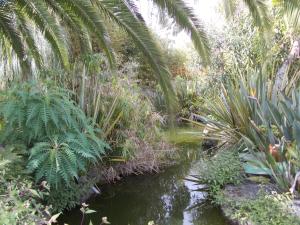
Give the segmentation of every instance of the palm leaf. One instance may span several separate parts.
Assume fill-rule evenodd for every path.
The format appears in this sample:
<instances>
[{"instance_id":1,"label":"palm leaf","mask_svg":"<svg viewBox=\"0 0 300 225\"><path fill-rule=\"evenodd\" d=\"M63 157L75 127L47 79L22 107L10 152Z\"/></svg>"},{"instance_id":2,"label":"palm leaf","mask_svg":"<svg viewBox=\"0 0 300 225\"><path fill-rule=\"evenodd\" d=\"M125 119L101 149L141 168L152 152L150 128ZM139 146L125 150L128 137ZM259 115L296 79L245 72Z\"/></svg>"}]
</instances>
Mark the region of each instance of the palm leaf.
<instances>
[{"instance_id":1,"label":"palm leaf","mask_svg":"<svg viewBox=\"0 0 300 225\"><path fill-rule=\"evenodd\" d=\"M115 0L104 0L102 1L95 1L101 11L109 18L115 22L128 33L147 58L149 63L153 69L156 77L160 84L165 94L168 103L171 106L175 95L169 79L170 73L162 56L162 54L152 36L145 25L133 15L127 5L123 1ZM118 5L118 7L115 6Z\"/></svg>"},{"instance_id":2,"label":"palm leaf","mask_svg":"<svg viewBox=\"0 0 300 225\"><path fill-rule=\"evenodd\" d=\"M177 25L182 29L189 33L195 47L197 51L205 62L208 63L210 54L209 42L205 31L203 26L201 22L194 13L192 8L191 8L182 0L152 0L157 5L163 10L167 12L170 17L174 19Z\"/></svg>"},{"instance_id":3,"label":"palm leaf","mask_svg":"<svg viewBox=\"0 0 300 225\"><path fill-rule=\"evenodd\" d=\"M245 5L248 9L253 19L255 25L259 27L264 29L266 28L270 28L271 23L269 14L268 1L266 0L242 0ZM227 17L231 17L235 15L234 14L236 7L236 1L234 0L223 0L223 3L225 11Z\"/></svg>"}]
</instances>

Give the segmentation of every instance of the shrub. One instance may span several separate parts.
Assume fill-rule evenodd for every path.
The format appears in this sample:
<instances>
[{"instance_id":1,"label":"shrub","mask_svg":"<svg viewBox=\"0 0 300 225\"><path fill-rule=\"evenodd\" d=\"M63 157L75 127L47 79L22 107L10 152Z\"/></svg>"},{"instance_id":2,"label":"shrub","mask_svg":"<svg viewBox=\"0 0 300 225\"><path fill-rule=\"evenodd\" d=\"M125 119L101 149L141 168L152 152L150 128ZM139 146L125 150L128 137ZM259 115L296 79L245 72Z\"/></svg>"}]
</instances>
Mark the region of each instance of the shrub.
<instances>
[{"instance_id":1,"label":"shrub","mask_svg":"<svg viewBox=\"0 0 300 225\"><path fill-rule=\"evenodd\" d=\"M7 144L16 142L23 143L30 149L30 155L27 168L35 174L36 182L46 179L51 188L58 188L59 184L62 186L69 186L70 182L74 182L74 178L78 178L81 172L86 172L90 163L96 163L108 147L103 141L96 136L94 128L85 115L70 99L68 94L56 88L49 87L44 85L25 83L26 84L17 85L8 90L2 92L0 103L0 116L4 124L0 134L1 139Z\"/></svg>"},{"instance_id":2,"label":"shrub","mask_svg":"<svg viewBox=\"0 0 300 225\"><path fill-rule=\"evenodd\" d=\"M192 180L200 184L207 184L209 193L213 197L224 185L229 184L239 184L243 179L243 169L242 164L239 159L237 152L230 150L224 150L218 152L215 156L207 160L203 160L200 165L199 171L199 175L193 176Z\"/></svg>"},{"instance_id":3,"label":"shrub","mask_svg":"<svg viewBox=\"0 0 300 225\"><path fill-rule=\"evenodd\" d=\"M188 80L180 77L176 77L172 82L178 102L178 106L175 113L177 117L181 117L188 118L190 117L192 113L200 113L200 109L204 101L202 96L205 91L205 85L202 85L200 80ZM150 95L150 99L155 107L156 111L157 111L163 114L167 114L169 113L168 109L167 104L163 96L163 94L159 87L157 90Z\"/></svg>"},{"instance_id":4,"label":"shrub","mask_svg":"<svg viewBox=\"0 0 300 225\"><path fill-rule=\"evenodd\" d=\"M2 142L7 143L18 141L22 143L26 143L29 146L45 137L65 133L71 130L72 131L80 132L85 129L89 128L87 120L83 112L72 102L67 94L61 90L37 84L29 83L18 85L16 85L2 92L0 98L0 116L5 126L1 130L1 138Z\"/></svg>"},{"instance_id":5,"label":"shrub","mask_svg":"<svg viewBox=\"0 0 300 225\"><path fill-rule=\"evenodd\" d=\"M40 204L43 198L46 193L44 192L33 190L32 182L28 178L23 175L22 177L15 174L25 169L23 168L21 163L24 159L14 151L16 151L14 147L10 146L5 149L6 150L1 149L0 152L0 218L0 224L25 224L32 225L45 223L46 219L45 217L48 217L45 207Z\"/></svg>"},{"instance_id":6,"label":"shrub","mask_svg":"<svg viewBox=\"0 0 300 225\"><path fill-rule=\"evenodd\" d=\"M50 137L43 142L36 143L30 150L30 155L28 165L29 172L35 172L35 178L37 182L43 179L46 179L51 187L55 187L57 189L63 185L70 186L70 182L74 181L74 178L78 179L80 172L85 172L88 167L89 163L96 163L100 160L106 146L104 143L94 136L88 136L87 134L77 133L69 133L65 135Z\"/></svg>"},{"instance_id":7,"label":"shrub","mask_svg":"<svg viewBox=\"0 0 300 225\"><path fill-rule=\"evenodd\" d=\"M136 155L143 151L141 148L140 142L147 142L148 147L152 147L161 140L159 133L160 126L163 121L159 114L155 113L152 105L148 98L143 93L141 89L134 84L132 80L128 79L117 79L112 82L103 82L101 90L99 93L101 101L101 105L95 117L95 121L98 127L101 128L103 136L112 147L114 151L112 151L112 156L121 156L123 159L128 160L134 159ZM150 140L155 138L156 136L157 140Z\"/></svg>"},{"instance_id":8,"label":"shrub","mask_svg":"<svg viewBox=\"0 0 300 225\"><path fill-rule=\"evenodd\" d=\"M62 189L51 189L48 197L47 195L45 199L47 203L47 205L51 205L53 213L54 212L61 212L64 210L70 210L75 207L81 203L82 203L82 199L85 198L91 194L91 188L94 184L94 182L92 181L87 181L84 183L80 183L78 184L74 183L70 183L70 185L66 188L67 187L62 187Z\"/></svg>"}]
</instances>

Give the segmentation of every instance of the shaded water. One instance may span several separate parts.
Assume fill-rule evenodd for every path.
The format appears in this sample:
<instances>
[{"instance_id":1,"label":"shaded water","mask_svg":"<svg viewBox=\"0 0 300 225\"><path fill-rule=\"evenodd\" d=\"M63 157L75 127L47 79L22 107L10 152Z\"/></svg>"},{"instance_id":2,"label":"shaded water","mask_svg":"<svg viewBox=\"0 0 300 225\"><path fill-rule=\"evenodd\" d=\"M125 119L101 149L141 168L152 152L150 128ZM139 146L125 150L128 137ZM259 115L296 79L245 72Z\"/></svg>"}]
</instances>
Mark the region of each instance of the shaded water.
<instances>
[{"instance_id":1,"label":"shaded water","mask_svg":"<svg viewBox=\"0 0 300 225\"><path fill-rule=\"evenodd\" d=\"M147 225L149 221L155 221L155 224L162 225L227 225L229 224L223 216L220 209L205 200L206 193L194 191L198 187L193 183L184 179L184 178L191 174L197 174L198 162L200 149L195 147L189 147L184 150L182 158L187 158L180 165L171 167L160 173L155 175L135 176L128 177L114 185L107 185L101 186L102 194L88 202L90 208L96 210L98 213L90 214L86 220L86 225L90 219L94 225L100 224L101 218L106 216L112 225ZM66 223L73 225L80 224L81 215L78 208L63 215L60 220L61 224Z\"/></svg>"}]
</instances>

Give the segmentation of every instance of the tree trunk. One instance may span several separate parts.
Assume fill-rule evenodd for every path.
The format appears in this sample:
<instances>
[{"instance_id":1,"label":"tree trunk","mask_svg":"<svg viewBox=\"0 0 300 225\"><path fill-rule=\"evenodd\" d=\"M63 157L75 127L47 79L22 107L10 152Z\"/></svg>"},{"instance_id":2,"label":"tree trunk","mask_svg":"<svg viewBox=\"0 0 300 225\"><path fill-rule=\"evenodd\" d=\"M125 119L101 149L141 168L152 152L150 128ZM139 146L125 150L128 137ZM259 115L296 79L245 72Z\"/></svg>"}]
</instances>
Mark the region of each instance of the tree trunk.
<instances>
[{"instance_id":1,"label":"tree trunk","mask_svg":"<svg viewBox=\"0 0 300 225\"><path fill-rule=\"evenodd\" d=\"M287 58L279 69L276 74L275 81L273 86L272 95L272 101L274 101L277 97L279 92L283 90L283 82L285 74L287 73L290 66L296 59L299 59L300 53L300 40L296 40L293 44L290 52Z\"/></svg>"}]
</instances>

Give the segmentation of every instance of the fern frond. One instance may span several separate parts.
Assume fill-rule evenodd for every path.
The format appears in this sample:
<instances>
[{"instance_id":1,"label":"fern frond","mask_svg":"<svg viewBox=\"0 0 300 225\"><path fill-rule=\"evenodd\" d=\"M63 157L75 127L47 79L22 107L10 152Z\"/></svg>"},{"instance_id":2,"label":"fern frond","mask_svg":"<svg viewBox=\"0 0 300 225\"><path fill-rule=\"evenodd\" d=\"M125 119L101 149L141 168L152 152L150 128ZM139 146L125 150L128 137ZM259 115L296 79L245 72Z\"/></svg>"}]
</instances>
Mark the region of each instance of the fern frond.
<instances>
[{"instance_id":1,"label":"fern frond","mask_svg":"<svg viewBox=\"0 0 300 225\"><path fill-rule=\"evenodd\" d=\"M92 147L90 142L85 138L83 134L70 133L67 135L50 137L47 142L36 143L30 150L30 156L27 168L29 172L34 173L37 182L45 179L49 184L51 188L58 188L59 185L63 185L68 186L76 178L78 178L80 172L86 171L86 169L90 163L95 163L104 151L103 145L96 150Z\"/></svg>"}]
</instances>

